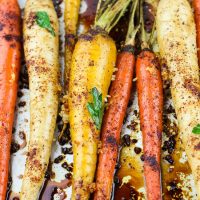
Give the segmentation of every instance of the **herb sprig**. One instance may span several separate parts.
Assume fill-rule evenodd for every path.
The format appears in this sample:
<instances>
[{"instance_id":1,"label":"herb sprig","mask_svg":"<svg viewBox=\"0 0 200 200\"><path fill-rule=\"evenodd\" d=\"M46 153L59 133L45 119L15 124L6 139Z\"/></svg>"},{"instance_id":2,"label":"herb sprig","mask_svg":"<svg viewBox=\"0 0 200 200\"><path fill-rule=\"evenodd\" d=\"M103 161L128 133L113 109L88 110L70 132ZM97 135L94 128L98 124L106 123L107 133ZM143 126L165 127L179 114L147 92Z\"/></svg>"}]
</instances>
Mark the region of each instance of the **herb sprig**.
<instances>
[{"instance_id":1,"label":"herb sprig","mask_svg":"<svg viewBox=\"0 0 200 200\"><path fill-rule=\"evenodd\" d=\"M196 134L200 134L200 124L196 124L198 125L193 128L192 133Z\"/></svg>"},{"instance_id":2,"label":"herb sprig","mask_svg":"<svg viewBox=\"0 0 200 200\"><path fill-rule=\"evenodd\" d=\"M93 120L95 124L97 129L100 130L101 128L103 115L104 109L104 107L102 99L102 93L101 95L99 91L98 91L96 87L92 88L91 92L90 92L93 98L93 102L91 103L87 103L87 108L89 112L91 117Z\"/></svg>"},{"instance_id":3,"label":"herb sprig","mask_svg":"<svg viewBox=\"0 0 200 200\"><path fill-rule=\"evenodd\" d=\"M51 25L50 19L47 13L48 12L42 11L38 11L36 14L36 22L40 27L44 28L48 31L54 36L55 36L55 33L53 27Z\"/></svg>"}]
</instances>

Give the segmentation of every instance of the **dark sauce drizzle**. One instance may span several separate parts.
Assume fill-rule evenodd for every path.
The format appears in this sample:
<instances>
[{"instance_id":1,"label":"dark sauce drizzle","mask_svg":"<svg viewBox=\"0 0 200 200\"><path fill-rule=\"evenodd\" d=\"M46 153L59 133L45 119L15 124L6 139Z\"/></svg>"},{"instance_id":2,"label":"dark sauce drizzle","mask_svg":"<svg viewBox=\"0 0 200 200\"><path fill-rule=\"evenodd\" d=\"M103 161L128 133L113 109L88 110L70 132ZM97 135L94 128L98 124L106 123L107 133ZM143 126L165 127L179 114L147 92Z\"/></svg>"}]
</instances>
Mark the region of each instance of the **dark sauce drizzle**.
<instances>
[{"instance_id":1,"label":"dark sauce drizzle","mask_svg":"<svg viewBox=\"0 0 200 200\"><path fill-rule=\"evenodd\" d=\"M10 198L11 193L12 191L11 192L12 182L12 178L9 174L9 177L7 187L6 200L9 200Z\"/></svg>"},{"instance_id":2,"label":"dark sauce drizzle","mask_svg":"<svg viewBox=\"0 0 200 200\"><path fill-rule=\"evenodd\" d=\"M60 18L62 15L62 11L60 5L63 1L64 0L53 0L53 3L58 17Z\"/></svg>"},{"instance_id":3,"label":"dark sauce drizzle","mask_svg":"<svg viewBox=\"0 0 200 200\"><path fill-rule=\"evenodd\" d=\"M71 177L68 172L68 176L62 178L64 179L61 182L51 181L55 176L55 175L52 170L52 164L53 163L49 162L48 168L45 174L45 179L41 190L39 195L38 200L53 200L55 194L59 195L59 196L61 200L65 198L67 196L64 191L67 187L71 186L72 175Z\"/></svg>"},{"instance_id":4,"label":"dark sauce drizzle","mask_svg":"<svg viewBox=\"0 0 200 200\"><path fill-rule=\"evenodd\" d=\"M85 0L85 4L86 2L87 7L86 11L80 14L79 19L79 23L83 24L85 29L87 30L88 29L92 26L90 25L93 25L95 17L97 5L98 4L98 0Z\"/></svg>"}]
</instances>

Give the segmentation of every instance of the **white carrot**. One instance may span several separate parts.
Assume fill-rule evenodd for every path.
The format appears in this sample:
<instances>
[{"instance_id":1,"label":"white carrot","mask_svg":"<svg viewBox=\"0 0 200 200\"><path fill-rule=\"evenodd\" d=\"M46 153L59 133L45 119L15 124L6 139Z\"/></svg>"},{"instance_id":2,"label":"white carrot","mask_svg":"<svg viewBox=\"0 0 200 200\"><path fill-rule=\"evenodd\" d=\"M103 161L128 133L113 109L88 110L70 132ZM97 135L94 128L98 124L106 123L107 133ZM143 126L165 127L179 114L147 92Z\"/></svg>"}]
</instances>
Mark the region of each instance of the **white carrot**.
<instances>
[{"instance_id":1,"label":"white carrot","mask_svg":"<svg viewBox=\"0 0 200 200\"><path fill-rule=\"evenodd\" d=\"M31 0L27 0L25 8L24 25L23 34L24 32L24 42L25 57L27 64L29 74L30 90L30 139L28 149L28 154L26 162L25 174L23 176L23 182L20 200L36 200L44 179L45 172L47 168L50 156L53 137L56 122L58 102L58 91L59 87L58 82L59 65L58 56L58 19L51 0L45 0L39 1Z\"/></svg>"},{"instance_id":2,"label":"white carrot","mask_svg":"<svg viewBox=\"0 0 200 200\"><path fill-rule=\"evenodd\" d=\"M200 95L199 74L199 70L197 58L196 35L195 25L192 10L187 0L161 0L158 7L157 18L157 26L158 42L161 55L167 62L169 70L169 75L171 82L171 92L178 120L178 124L184 147L186 151L195 181L198 193L198 199L200 199L200 134L195 133L194 129L200 122Z\"/></svg>"}]
</instances>

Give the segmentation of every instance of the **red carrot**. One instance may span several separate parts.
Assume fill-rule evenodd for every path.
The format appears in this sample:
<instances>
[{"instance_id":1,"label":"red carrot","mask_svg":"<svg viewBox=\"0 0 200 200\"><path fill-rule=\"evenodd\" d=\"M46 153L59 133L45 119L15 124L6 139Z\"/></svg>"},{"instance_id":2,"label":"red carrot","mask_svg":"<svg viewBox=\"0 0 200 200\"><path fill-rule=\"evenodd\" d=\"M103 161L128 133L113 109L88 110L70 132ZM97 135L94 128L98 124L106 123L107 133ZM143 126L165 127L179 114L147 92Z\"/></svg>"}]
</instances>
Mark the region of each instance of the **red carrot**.
<instances>
[{"instance_id":1,"label":"red carrot","mask_svg":"<svg viewBox=\"0 0 200 200\"><path fill-rule=\"evenodd\" d=\"M134 16L138 1L133 1L131 17L130 21L126 40L126 44L122 51L117 58L117 71L115 74L115 80L112 82L109 94L110 96L108 103L108 107L105 113L103 120L103 124L102 128L101 135L102 146L100 151L99 160L97 171L96 186L97 186L96 191L94 197L95 200L101 200L110 199L111 194L112 190L113 179L115 168L116 163L118 155L118 150L120 139L120 135L126 111L130 97L133 79L134 68L135 62L135 57L133 52L134 46L135 35L138 28L134 29Z\"/></svg>"},{"instance_id":2,"label":"red carrot","mask_svg":"<svg viewBox=\"0 0 200 200\"><path fill-rule=\"evenodd\" d=\"M142 51L139 55L136 62L136 68L137 86L140 117L141 128L143 137L144 159L144 174L146 182L146 191L148 200L158 200L162 199L161 182L160 160L161 154L161 146L162 130L163 96L162 82L160 70L158 61L154 53L147 49Z\"/></svg>"},{"instance_id":3,"label":"red carrot","mask_svg":"<svg viewBox=\"0 0 200 200\"><path fill-rule=\"evenodd\" d=\"M1 54L0 65L0 200L4 200L6 195L8 176L10 156L10 149L13 123L18 84L18 78L20 67L20 9L18 5L17 0L0 0L0 50Z\"/></svg>"},{"instance_id":4,"label":"red carrot","mask_svg":"<svg viewBox=\"0 0 200 200\"><path fill-rule=\"evenodd\" d=\"M193 0L194 13L196 25L197 35L197 39L198 55L198 60L200 65L200 0Z\"/></svg>"}]
</instances>

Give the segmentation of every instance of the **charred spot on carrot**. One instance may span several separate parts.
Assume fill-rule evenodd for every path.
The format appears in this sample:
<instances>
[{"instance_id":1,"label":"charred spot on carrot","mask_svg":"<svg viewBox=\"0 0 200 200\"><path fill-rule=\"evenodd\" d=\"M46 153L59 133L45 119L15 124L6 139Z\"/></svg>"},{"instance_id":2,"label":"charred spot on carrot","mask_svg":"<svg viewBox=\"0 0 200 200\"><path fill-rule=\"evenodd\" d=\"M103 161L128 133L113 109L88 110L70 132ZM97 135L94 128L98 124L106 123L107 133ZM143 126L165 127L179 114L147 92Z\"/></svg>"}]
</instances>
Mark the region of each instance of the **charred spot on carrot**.
<instances>
[{"instance_id":1,"label":"charred spot on carrot","mask_svg":"<svg viewBox=\"0 0 200 200\"><path fill-rule=\"evenodd\" d=\"M200 150L200 141L198 144L194 146L195 151L196 150Z\"/></svg>"},{"instance_id":2,"label":"charred spot on carrot","mask_svg":"<svg viewBox=\"0 0 200 200\"><path fill-rule=\"evenodd\" d=\"M6 25L0 22L0 31L2 31L5 26Z\"/></svg>"},{"instance_id":3,"label":"charred spot on carrot","mask_svg":"<svg viewBox=\"0 0 200 200\"><path fill-rule=\"evenodd\" d=\"M144 155L144 162L148 163L149 166L155 171L160 171L160 167L159 164L156 159L155 155Z\"/></svg>"},{"instance_id":4,"label":"charred spot on carrot","mask_svg":"<svg viewBox=\"0 0 200 200\"><path fill-rule=\"evenodd\" d=\"M117 145L117 142L115 137L109 135L109 136L106 137L106 143L114 147L115 146Z\"/></svg>"},{"instance_id":5,"label":"charred spot on carrot","mask_svg":"<svg viewBox=\"0 0 200 200\"><path fill-rule=\"evenodd\" d=\"M126 45L122 48L122 52L129 52L133 54L135 53L135 49L133 45Z\"/></svg>"}]
</instances>

